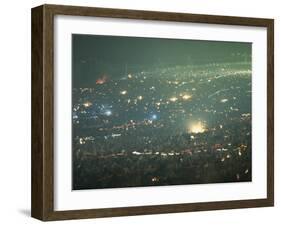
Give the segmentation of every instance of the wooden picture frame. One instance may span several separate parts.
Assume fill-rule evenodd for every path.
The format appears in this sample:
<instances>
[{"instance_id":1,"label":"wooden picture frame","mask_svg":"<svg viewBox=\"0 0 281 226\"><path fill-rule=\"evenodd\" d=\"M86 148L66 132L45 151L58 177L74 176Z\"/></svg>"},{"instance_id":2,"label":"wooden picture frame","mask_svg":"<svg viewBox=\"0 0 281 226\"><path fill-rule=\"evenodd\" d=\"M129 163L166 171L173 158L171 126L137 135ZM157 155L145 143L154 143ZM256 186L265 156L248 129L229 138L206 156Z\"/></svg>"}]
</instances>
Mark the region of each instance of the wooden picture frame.
<instances>
[{"instance_id":1,"label":"wooden picture frame","mask_svg":"<svg viewBox=\"0 0 281 226\"><path fill-rule=\"evenodd\" d=\"M45 221L58 220L90 218L153 214L169 213L193 211L199 211L270 206L274 206L274 23L273 19L250 18L177 13L142 11L118 9L97 8L72 6L50 5L43 5L32 9L32 123L32 190L31 213L32 217ZM115 208L82 209L63 211L54 211L54 141L53 137L54 131L54 21L54 15L62 15L132 19L197 23L225 25L233 25L263 27L267 29L267 161L267 198L257 199L192 203L184 203L163 205L143 206Z\"/></svg>"}]
</instances>

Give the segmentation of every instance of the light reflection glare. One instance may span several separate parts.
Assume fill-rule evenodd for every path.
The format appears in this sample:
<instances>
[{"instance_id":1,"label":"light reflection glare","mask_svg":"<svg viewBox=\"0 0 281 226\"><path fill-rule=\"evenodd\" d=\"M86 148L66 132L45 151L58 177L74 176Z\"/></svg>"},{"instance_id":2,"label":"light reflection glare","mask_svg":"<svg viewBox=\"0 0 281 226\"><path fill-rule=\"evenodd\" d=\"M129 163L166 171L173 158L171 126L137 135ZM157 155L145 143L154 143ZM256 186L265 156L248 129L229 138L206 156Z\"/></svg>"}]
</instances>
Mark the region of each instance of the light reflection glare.
<instances>
[{"instance_id":1,"label":"light reflection glare","mask_svg":"<svg viewBox=\"0 0 281 226\"><path fill-rule=\"evenodd\" d=\"M189 132L192 133L202 133L206 131L207 130L206 127L203 122L199 121L200 122L195 122L191 123L188 129Z\"/></svg>"}]
</instances>

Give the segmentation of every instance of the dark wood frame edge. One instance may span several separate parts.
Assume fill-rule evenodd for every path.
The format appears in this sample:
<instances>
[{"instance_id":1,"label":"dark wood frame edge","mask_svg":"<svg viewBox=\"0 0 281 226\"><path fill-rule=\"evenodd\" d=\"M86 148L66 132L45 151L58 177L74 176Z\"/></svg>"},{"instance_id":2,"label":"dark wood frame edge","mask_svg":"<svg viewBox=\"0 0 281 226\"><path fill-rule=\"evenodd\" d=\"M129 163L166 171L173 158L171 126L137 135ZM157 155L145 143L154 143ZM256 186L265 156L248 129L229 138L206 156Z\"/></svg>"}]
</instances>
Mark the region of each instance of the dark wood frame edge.
<instances>
[{"instance_id":1,"label":"dark wood frame edge","mask_svg":"<svg viewBox=\"0 0 281 226\"><path fill-rule=\"evenodd\" d=\"M274 206L274 19L236 17L207 15L143 11L118 9L98 8L55 5L42 5L32 9L32 107L32 164L31 171L32 175L31 188L31 216L44 221L74 219L106 217L151 214L169 213L195 211L227 209ZM67 211L54 211L53 171L53 90L53 24L55 15L65 15L88 16L152 20L188 22L249 26L267 27L267 98L268 102L267 109L267 129L268 133L267 144L267 199L260 199L231 201L175 204L167 205L145 206L116 208L71 210Z\"/></svg>"}]
</instances>

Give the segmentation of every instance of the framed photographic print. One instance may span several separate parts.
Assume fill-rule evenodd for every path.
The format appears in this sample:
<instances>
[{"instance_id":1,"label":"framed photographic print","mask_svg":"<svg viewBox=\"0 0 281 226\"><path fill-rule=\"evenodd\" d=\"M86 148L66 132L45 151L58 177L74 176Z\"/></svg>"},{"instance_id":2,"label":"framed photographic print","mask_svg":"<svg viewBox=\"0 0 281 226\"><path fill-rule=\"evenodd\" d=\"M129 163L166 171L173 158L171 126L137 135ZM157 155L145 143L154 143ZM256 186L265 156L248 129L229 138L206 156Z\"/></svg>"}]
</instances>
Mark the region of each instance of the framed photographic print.
<instances>
[{"instance_id":1,"label":"framed photographic print","mask_svg":"<svg viewBox=\"0 0 281 226\"><path fill-rule=\"evenodd\" d=\"M32 216L45 221L54 220L106 217L133 215L272 206L274 202L274 40L274 23L272 19L250 18L114 9L51 5L43 5L32 9Z\"/></svg>"}]
</instances>

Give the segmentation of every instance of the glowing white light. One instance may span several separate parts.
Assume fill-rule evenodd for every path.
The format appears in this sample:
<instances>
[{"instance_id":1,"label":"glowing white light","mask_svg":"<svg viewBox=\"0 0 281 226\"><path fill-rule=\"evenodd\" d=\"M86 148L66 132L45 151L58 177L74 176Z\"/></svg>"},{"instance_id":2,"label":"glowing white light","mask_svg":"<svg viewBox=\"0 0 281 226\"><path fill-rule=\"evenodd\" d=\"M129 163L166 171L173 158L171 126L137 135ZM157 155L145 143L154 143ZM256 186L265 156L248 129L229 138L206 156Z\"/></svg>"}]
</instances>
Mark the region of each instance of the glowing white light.
<instances>
[{"instance_id":1,"label":"glowing white light","mask_svg":"<svg viewBox=\"0 0 281 226\"><path fill-rule=\"evenodd\" d=\"M152 180L152 182L156 182L160 180L159 179L158 177L153 177Z\"/></svg>"},{"instance_id":2,"label":"glowing white light","mask_svg":"<svg viewBox=\"0 0 281 226\"><path fill-rule=\"evenodd\" d=\"M221 101L219 102L224 103L228 101L228 99L227 99L221 99Z\"/></svg>"},{"instance_id":3,"label":"glowing white light","mask_svg":"<svg viewBox=\"0 0 281 226\"><path fill-rule=\"evenodd\" d=\"M173 102L177 101L179 99L176 97L171 97L169 100Z\"/></svg>"},{"instance_id":4,"label":"glowing white light","mask_svg":"<svg viewBox=\"0 0 281 226\"><path fill-rule=\"evenodd\" d=\"M143 96L138 96L138 100L142 100L143 98Z\"/></svg>"},{"instance_id":5,"label":"glowing white light","mask_svg":"<svg viewBox=\"0 0 281 226\"><path fill-rule=\"evenodd\" d=\"M193 96L189 95L186 94L182 96L183 100L187 100L191 99L191 97Z\"/></svg>"},{"instance_id":6,"label":"glowing white light","mask_svg":"<svg viewBox=\"0 0 281 226\"><path fill-rule=\"evenodd\" d=\"M120 137L122 135L120 134L114 134L110 135L114 138L116 137Z\"/></svg>"},{"instance_id":7,"label":"glowing white light","mask_svg":"<svg viewBox=\"0 0 281 226\"><path fill-rule=\"evenodd\" d=\"M105 110L105 115L107 116L111 116L112 115L112 111L111 110L107 110L106 112Z\"/></svg>"},{"instance_id":8,"label":"glowing white light","mask_svg":"<svg viewBox=\"0 0 281 226\"><path fill-rule=\"evenodd\" d=\"M200 121L198 122L192 123L189 127L189 132L194 133L202 133L206 131L206 128L204 124Z\"/></svg>"},{"instance_id":9,"label":"glowing white light","mask_svg":"<svg viewBox=\"0 0 281 226\"><path fill-rule=\"evenodd\" d=\"M82 104L84 105L82 106L87 107L89 107L93 104L90 102L86 102Z\"/></svg>"},{"instance_id":10,"label":"glowing white light","mask_svg":"<svg viewBox=\"0 0 281 226\"><path fill-rule=\"evenodd\" d=\"M80 138L79 141L80 144L85 144L85 142L83 138Z\"/></svg>"},{"instance_id":11,"label":"glowing white light","mask_svg":"<svg viewBox=\"0 0 281 226\"><path fill-rule=\"evenodd\" d=\"M126 92L128 91L124 90L120 92L120 94L125 95L128 93Z\"/></svg>"},{"instance_id":12,"label":"glowing white light","mask_svg":"<svg viewBox=\"0 0 281 226\"><path fill-rule=\"evenodd\" d=\"M157 118L157 115L155 114L154 114L150 117L154 120L158 119Z\"/></svg>"}]
</instances>

